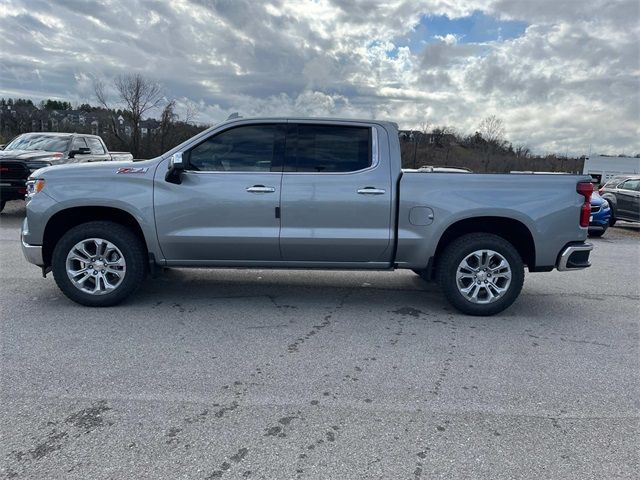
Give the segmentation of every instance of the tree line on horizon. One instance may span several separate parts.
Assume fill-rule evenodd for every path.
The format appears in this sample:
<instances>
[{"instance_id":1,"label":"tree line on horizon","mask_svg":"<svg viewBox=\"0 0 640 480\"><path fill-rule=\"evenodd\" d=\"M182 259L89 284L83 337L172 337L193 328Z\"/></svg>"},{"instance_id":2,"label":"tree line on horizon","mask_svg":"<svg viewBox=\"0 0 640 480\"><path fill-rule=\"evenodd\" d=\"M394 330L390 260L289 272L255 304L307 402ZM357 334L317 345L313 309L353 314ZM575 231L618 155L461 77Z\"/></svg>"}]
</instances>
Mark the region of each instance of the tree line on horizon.
<instances>
[{"instance_id":1,"label":"tree line on horizon","mask_svg":"<svg viewBox=\"0 0 640 480\"><path fill-rule=\"evenodd\" d=\"M109 88L105 82L99 79L94 82L94 92L97 104L84 103L74 106L68 101L56 99L46 99L36 104L30 99L0 99L0 143L5 143L18 134L32 131L37 117L44 129L43 115L57 115L64 118L66 112L74 112L74 120L81 111L99 126L98 131L89 123L80 124L73 121L56 123L56 130L83 133L96 133L101 135L110 150L128 150L137 158L151 158L166 152L209 126L195 123L195 108L188 109L182 120L176 113L176 102L166 98L160 85L138 74L116 76ZM582 172L584 158L569 158L556 155L535 155L527 145L514 145L506 139L504 121L497 116L491 115L479 121L477 130L471 135L460 134L454 127L436 126L424 122L418 129L401 131L401 147L403 167L412 168L429 165L436 166L455 166L467 168L477 172L544 171ZM150 117L151 113L160 111L159 118Z\"/></svg>"}]
</instances>

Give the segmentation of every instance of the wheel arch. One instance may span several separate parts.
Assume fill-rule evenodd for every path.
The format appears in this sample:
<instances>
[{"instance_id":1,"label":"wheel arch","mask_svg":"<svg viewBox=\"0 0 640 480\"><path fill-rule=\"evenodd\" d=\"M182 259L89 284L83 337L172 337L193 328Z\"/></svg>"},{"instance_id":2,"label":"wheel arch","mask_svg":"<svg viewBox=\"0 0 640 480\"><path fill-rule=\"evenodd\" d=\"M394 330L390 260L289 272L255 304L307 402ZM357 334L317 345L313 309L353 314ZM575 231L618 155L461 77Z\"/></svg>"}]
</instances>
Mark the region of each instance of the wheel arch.
<instances>
[{"instance_id":1,"label":"wheel arch","mask_svg":"<svg viewBox=\"0 0 640 480\"><path fill-rule=\"evenodd\" d=\"M439 238L434 254L429 263L430 278L436 270L438 259L449 244L456 239L464 235L472 233L488 233L496 235L506 240L515 247L523 261L530 271L536 270L536 256L535 241L530 229L521 221L509 217L493 216L480 216L461 219L448 226Z\"/></svg>"},{"instance_id":2,"label":"wheel arch","mask_svg":"<svg viewBox=\"0 0 640 480\"><path fill-rule=\"evenodd\" d=\"M72 207L59 211L50 217L45 227L43 237L43 260L46 266L50 266L54 248L57 243L67 231L76 226L85 223L93 221L111 221L128 227L142 242L148 255L148 244L140 224L136 218L130 213L120 208L101 206L82 206L80 207Z\"/></svg>"}]
</instances>

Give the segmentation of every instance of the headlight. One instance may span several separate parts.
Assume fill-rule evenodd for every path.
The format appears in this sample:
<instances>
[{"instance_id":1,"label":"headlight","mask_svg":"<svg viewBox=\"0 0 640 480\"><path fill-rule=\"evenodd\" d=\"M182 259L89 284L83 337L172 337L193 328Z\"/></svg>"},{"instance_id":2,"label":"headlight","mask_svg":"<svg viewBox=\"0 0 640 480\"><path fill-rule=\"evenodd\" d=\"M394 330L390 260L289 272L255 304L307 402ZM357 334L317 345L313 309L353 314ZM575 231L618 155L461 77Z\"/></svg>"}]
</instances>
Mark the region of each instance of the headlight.
<instances>
[{"instance_id":1,"label":"headlight","mask_svg":"<svg viewBox=\"0 0 640 480\"><path fill-rule=\"evenodd\" d=\"M27 162L27 166L29 169L31 174L32 173L41 168L43 168L51 166L51 163L46 161L33 161L31 162Z\"/></svg>"},{"instance_id":2,"label":"headlight","mask_svg":"<svg viewBox=\"0 0 640 480\"><path fill-rule=\"evenodd\" d=\"M609 204L607 200L604 200L602 204L601 205L601 209L607 209L609 208Z\"/></svg>"},{"instance_id":3,"label":"headlight","mask_svg":"<svg viewBox=\"0 0 640 480\"><path fill-rule=\"evenodd\" d=\"M27 189L26 197L31 198L43 189L45 185L45 179L31 179L27 181L26 187Z\"/></svg>"}]
</instances>

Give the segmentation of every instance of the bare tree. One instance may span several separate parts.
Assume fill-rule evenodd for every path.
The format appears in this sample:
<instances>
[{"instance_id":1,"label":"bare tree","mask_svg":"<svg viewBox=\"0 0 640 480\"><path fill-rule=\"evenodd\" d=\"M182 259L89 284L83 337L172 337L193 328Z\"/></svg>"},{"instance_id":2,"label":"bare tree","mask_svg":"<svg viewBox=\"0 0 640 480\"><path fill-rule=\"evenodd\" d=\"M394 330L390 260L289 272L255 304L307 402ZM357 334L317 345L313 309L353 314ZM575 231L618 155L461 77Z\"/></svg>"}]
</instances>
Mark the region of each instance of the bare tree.
<instances>
[{"instance_id":1,"label":"bare tree","mask_svg":"<svg viewBox=\"0 0 640 480\"><path fill-rule=\"evenodd\" d=\"M198 108L197 104L190 100L186 102L184 118L184 123L189 124L195 121L198 115Z\"/></svg>"},{"instance_id":2,"label":"bare tree","mask_svg":"<svg viewBox=\"0 0 640 480\"><path fill-rule=\"evenodd\" d=\"M168 135L172 125L176 121L177 116L174 112L175 104L176 104L175 100L170 100L164 108L161 115L160 126L160 151L164 153L167 142Z\"/></svg>"},{"instance_id":3,"label":"bare tree","mask_svg":"<svg viewBox=\"0 0 640 480\"><path fill-rule=\"evenodd\" d=\"M479 126L479 130L485 140L495 146L502 146L505 141L505 129L503 120L494 115L490 115L482 120Z\"/></svg>"},{"instance_id":4,"label":"bare tree","mask_svg":"<svg viewBox=\"0 0 640 480\"><path fill-rule=\"evenodd\" d=\"M118 94L120 102L124 104L125 108L125 113L132 125L131 144L131 152L135 159L140 155L140 143L141 137L140 124L144 115L158 106L162 100L161 88L158 84L145 78L139 74L128 74L118 76L114 81L113 85ZM96 80L94 83L94 91L99 103L107 110L111 110L107 97L105 86L103 80ZM115 116L112 115L112 124L115 136L122 140Z\"/></svg>"},{"instance_id":5,"label":"bare tree","mask_svg":"<svg viewBox=\"0 0 640 480\"><path fill-rule=\"evenodd\" d=\"M530 158L531 156L531 152L529 147L523 144L520 144L515 146L514 152L516 157L519 158Z\"/></svg>"},{"instance_id":6,"label":"bare tree","mask_svg":"<svg viewBox=\"0 0 640 480\"><path fill-rule=\"evenodd\" d=\"M480 138L484 140L485 144L484 151L485 149L484 164L484 171L489 172L489 164L491 161L491 155L492 151L501 149L505 144L505 130L503 120L494 115L487 116L480 122L479 129Z\"/></svg>"},{"instance_id":7,"label":"bare tree","mask_svg":"<svg viewBox=\"0 0 640 480\"><path fill-rule=\"evenodd\" d=\"M140 150L140 122L145 114L159 105L162 100L161 90L158 84L149 80L138 74L128 74L119 76L115 79L114 84L122 101L126 106L132 125L132 153L135 159L138 157Z\"/></svg>"},{"instance_id":8,"label":"bare tree","mask_svg":"<svg viewBox=\"0 0 640 480\"><path fill-rule=\"evenodd\" d=\"M115 115L109 105L108 97L105 86L104 81L100 79L94 79L93 85L96 98L98 102L106 111L111 112L109 116L111 124L111 132L121 143L125 144L127 143L124 138L122 138L117 119Z\"/></svg>"}]
</instances>

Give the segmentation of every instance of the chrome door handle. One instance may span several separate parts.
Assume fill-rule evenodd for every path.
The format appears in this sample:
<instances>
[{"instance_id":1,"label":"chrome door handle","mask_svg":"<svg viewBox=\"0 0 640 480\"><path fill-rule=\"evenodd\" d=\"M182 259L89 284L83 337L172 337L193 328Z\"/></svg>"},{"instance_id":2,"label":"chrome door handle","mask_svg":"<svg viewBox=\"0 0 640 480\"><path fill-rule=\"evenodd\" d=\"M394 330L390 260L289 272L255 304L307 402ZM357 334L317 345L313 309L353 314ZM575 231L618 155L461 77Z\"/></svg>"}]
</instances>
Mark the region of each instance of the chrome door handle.
<instances>
[{"instance_id":1,"label":"chrome door handle","mask_svg":"<svg viewBox=\"0 0 640 480\"><path fill-rule=\"evenodd\" d=\"M252 193L271 193L275 192L275 188L262 185L256 185L246 188L246 191Z\"/></svg>"},{"instance_id":2,"label":"chrome door handle","mask_svg":"<svg viewBox=\"0 0 640 480\"><path fill-rule=\"evenodd\" d=\"M358 189L357 192L358 194L379 195L385 194L387 192L383 189L379 189L374 187L363 187L365 188Z\"/></svg>"}]
</instances>

